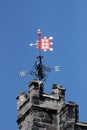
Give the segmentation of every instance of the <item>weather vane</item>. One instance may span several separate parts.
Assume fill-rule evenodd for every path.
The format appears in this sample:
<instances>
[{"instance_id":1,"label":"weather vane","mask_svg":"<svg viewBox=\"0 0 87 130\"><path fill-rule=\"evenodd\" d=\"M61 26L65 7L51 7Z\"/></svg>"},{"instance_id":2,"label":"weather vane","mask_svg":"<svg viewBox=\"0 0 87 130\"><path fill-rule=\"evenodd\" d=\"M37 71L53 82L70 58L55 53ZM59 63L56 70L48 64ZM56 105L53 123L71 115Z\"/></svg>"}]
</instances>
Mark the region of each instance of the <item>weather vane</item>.
<instances>
[{"instance_id":1,"label":"weather vane","mask_svg":"<svg viewBox=\"0 0 87 130\"><path fill-rule=\"evenodd\" d=\"M41 51L49 51L47 50L52 51L53 51L53 48L51 48L51 45L53 45L53 42L50 41L54 38L52 37L46 38L48 37L41 38L41 32L39 28L38 30L38 34L37 32L38 36L38 40L34 43L28 44L31 46L35 46L38 50L39 48L39 56L37 56L37 60L33 66L33 68L30 72L24 71L20 72L21 77L22 76L25 76L27 74L31 74L31 75L36 77L37 79L41 81L45 81L47 78L50 71L53 70L53 69L44 65L43 66L42 60L43 56L41 55ZM55 71L59 71L59 66L55 66L54 69Z\"/></svg>"}]
</instances>

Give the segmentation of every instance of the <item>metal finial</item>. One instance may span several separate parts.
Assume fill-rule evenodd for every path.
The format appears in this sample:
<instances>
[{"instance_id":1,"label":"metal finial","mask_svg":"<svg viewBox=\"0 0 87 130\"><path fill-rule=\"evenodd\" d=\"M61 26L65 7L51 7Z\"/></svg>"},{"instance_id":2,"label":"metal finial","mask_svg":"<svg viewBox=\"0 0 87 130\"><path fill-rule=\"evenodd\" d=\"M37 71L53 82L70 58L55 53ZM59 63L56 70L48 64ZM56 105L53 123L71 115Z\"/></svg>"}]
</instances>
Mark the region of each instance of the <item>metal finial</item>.
<instances>
[{"instance_id":1,"label":"metal finial","mask_svg":"<svg viewBox=\"0 0 87 130\"><path fill-rule=\"evenodd\" d=\"M40 37L41 33L41 30L39 28L37 33Z\"/></svg>"}]
</instances>

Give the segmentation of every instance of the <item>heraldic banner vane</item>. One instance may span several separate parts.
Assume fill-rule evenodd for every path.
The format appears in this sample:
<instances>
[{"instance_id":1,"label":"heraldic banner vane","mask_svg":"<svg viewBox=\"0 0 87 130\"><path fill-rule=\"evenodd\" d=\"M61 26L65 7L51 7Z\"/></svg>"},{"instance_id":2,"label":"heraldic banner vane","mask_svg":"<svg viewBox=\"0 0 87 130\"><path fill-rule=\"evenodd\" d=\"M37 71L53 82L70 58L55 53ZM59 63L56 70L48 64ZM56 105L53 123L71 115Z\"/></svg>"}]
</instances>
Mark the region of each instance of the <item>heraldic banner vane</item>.
<instances>
[{"instance_id":1,"label":"heraldic banner vane","mask_svg":"<svg viewBox=\"0 0 87 130\"><path fill-rule=\"evenodd\" d=\"M45 51L45 52L49 50L49 51L53 51L53 48L50 46L53 45L53 42L50 41L54 38L52 37L46 38L48 37L41 38L41 32L39 28L38 30L38 34L37 32L38 36L38 40L34 43L30 43L29 45L31 46L35 46L38 50L39 48L39 56L37 56L37 60L33 66L32 70L29 72L25 71L21 71L20 74L21 76L25 76L26 74L30 74L36 78L37 79L44 82L44 80L45 82L47 78L50 71L52 70L59 71L59 66L55 66L53 69L44 65L43 66L42 60L43 56L41 55L41 51Z\"/></svg>"}]
</instances>

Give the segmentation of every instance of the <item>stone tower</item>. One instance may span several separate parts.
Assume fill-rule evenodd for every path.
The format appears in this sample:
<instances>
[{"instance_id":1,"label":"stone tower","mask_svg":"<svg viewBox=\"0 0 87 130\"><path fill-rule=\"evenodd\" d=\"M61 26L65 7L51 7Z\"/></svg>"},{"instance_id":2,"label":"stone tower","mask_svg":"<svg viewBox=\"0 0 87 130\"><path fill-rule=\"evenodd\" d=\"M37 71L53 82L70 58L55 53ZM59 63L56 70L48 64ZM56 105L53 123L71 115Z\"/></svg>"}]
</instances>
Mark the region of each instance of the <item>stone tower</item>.
<instances>
[{"instance_id":1,"label":"stone tower","mask_svg":"<svg viewBox=\"0 0 87 130\"><path fill-rule=\"evenodd\" d=\"M18 130L87 130L87 123L85 123L79 122L79 115L78 106L76 103L72 102L65 102L65 88L64 88L61 86L54 84L53 84L52 88L52 92L53 93L49 94L44 93L44 85L41 81L37 80L32 80L29 84L29 91L27 95L25 92L20 93L20 94L17 98L17 103L18 117L17 121L18 125Z\"/></svg>"}]
</instances>

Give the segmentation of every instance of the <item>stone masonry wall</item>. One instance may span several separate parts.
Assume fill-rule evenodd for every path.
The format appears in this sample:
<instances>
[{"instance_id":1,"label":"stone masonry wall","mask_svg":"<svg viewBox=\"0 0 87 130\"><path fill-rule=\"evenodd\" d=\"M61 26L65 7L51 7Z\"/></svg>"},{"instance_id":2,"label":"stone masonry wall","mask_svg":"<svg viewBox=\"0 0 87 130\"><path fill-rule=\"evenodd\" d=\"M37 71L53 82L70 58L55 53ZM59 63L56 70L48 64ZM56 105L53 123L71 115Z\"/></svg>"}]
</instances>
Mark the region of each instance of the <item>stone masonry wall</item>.
<instances>
[{"instance_id":1,"label":"stone masonry wall","mask_svg":"<svg viewBox=\"0 0 87 130\"><path fill-rule=\"evenodd\" d=\"M40 130L38 129L42 130L44 129L47 130L57 130L57 122L56 111L49 110L37 107L38 108L34 107L32 111L32 117L30 118L33 118L32 125L32 130Z\"/></svg>"},{"instance_id":2,"label":"stone masonry wall","mask_svg":"<svg viewBox=\"0 0 87 130\"><path fill-rule=\"evenodd\" d=\"M78 105L74 103L69 103L65 104L65 105L61 110L59 114L59 119L60 121L59 122L60 130L70 130L70 129L74 130L75 121L76 123L78 120Z\"/></svg>"}]
</instances>

